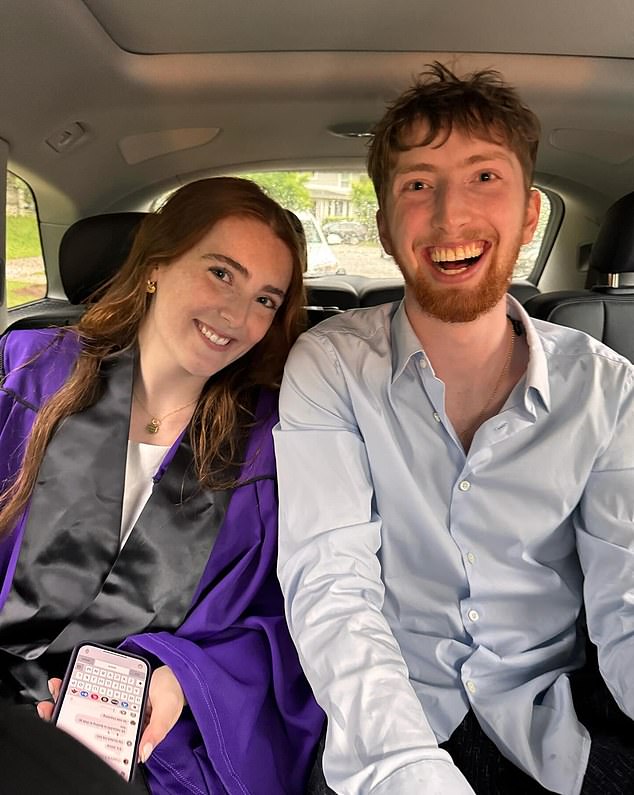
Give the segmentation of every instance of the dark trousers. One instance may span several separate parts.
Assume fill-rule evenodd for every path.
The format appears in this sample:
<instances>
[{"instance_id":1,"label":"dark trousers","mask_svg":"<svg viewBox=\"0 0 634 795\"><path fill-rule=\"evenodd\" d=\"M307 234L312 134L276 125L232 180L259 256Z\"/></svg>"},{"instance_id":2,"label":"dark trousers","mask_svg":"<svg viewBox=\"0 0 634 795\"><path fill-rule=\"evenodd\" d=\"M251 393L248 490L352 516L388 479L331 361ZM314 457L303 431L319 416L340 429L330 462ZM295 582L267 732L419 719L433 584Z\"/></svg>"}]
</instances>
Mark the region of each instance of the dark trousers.
<instances>
[{"instance_id":1,"label":"dark trousers","mask_svg":"<svg viewBox=\"0 0 634 795\"><path fill-rule=\"evenodd\" d=\"M33 795L40 792L49 795L134 795L135 787L124 782L105 763L70 736L39 718L33 708L1 704L0 713L0 795Z\"/></svg>"},{"instance_id":2,"label":"dark trousers","mask_svg":"<svg viewBox=\"0 0 634 795\"><path fill-rule=\"evenodd\" d=\"M634 722L622 713L601 678L594 650L589 650L586 666L571 676L571 684L577 717L590 733L592 742L589 760L582 789L582 795L634 795ZM503 757L494 744L483 732L471 711L442 748L448 751L457 765L478 795L538 795L549 792Z\"/></svg>"},{"instance_id":3,"label":"dark trousers","mask_svg":"<svg viewBox=\"0 0 634 795\"><path fill-rule=\"evenodd\" d=\"M634 795L634 722L624 715L607 689L599 672L594 647L589 647L587 662L583 669L571 675L571 684L576 711L579 719L589 732L592 740L591 750L581 795ZM504 757L481 729L473 713L469 712L461 724L441 747L448 751L457 766L465 776L477 795L540 795L549 792ZM334 792L325 783L322 766L323 742L322 738L306 795L329 795Z\"/></svg>"}]
</instances>

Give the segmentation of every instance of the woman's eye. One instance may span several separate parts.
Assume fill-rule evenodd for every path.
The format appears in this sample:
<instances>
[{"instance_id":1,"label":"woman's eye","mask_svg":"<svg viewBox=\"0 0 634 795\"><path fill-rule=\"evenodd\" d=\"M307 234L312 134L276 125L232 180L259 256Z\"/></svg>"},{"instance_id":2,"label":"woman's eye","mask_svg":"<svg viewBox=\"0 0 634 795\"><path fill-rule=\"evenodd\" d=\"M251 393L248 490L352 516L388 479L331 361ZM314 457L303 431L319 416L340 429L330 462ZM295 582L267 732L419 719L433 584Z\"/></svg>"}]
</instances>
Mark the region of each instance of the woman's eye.
<instances>
[{"instance_id":1,"label":"woman's eye","mask_svg":"<svg viewBox=\"0 0 634 795\"><path fill-rule=\"evenodd\" d=\"M230 281L230 274L228 270L224 268L220 267L213 267L209 269L212 274L217 278L222 281L226 282Z\"/></svg>"},{"instance_id":2,"label":"woman's eye","mask_svg":"<svg viewBox=\"0 0 634 795\"><path fill-rule=\"evenodd\" d=\"M268 296L261 296L256 300L264 306L274 311L278 309L278 304L274 300Z\"/></svg>"}]
</instances>

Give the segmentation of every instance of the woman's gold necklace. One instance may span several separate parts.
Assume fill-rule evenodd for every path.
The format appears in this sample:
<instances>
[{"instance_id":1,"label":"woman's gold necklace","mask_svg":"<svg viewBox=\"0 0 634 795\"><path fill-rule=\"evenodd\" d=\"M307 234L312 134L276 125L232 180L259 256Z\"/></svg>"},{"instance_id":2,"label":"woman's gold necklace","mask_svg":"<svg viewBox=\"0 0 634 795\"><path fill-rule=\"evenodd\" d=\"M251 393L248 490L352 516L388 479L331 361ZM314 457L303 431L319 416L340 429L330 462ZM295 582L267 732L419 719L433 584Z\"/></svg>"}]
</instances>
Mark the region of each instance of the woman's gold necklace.
<instances>
[{"instance_id":1,"label":"woman's gold necklace","mask_svg":"<svg viewBox=\"0 0 634 795\"><path fill-rule=\"evenodd\" d=\"M195 399L180 407L169 412L162 417L154 416L140 399L135 391L133 395L137 402L146 414L150 417L150 421L145 426L145 431L150 434L156 434L159 432L161 425L166 418L181 411L197 402L198 398Z\"/></svg>"}]
</instances>

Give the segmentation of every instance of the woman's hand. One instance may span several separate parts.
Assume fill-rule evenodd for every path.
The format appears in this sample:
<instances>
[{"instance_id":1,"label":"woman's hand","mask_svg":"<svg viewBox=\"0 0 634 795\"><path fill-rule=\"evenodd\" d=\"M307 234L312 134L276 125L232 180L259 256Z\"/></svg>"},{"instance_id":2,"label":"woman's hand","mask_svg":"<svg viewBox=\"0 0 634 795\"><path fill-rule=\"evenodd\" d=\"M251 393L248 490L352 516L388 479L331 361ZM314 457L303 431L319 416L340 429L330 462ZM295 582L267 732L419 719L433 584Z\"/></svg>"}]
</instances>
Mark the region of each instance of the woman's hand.
<instances>
[{"instance_id":1,"label":"woman's hand","mask_svg":"<svg viewBox=\"0 0 634 795\"><path fill-rule=\"evenodd\" d=\"M139 758L141 762L146 762L154 749L165 737L178 720L185 704L184 694L176 678L170 668L166 666L161 666L154 671L151 678L145 718L145 725L139 746ZM54 701L42 701L37 704L37 711L41 718L47 720L51 719L62 682L61 678L52 678L48 684Z\"/></svg>"},{"instance_id":2,"label":"woman's hand","mask_svg":"<svg viewBox=\"0 0 634 795\"><path fill-rule=\"evenodd\" d=\"M62 682L62 680L58 678L53 678L48 681L49 689L53 698L53 701L44 701L40 702L35 706L40 717L48 721L50 721L52 717L54 709L54 705L57 700Z\"/></svg>"},{"instance_id":3,"label":"woman's hand","mask_svg":"<svg viewBox=\"0 0 634 795\"><path fill-rule=\"evenodd\" d=\"M169 667L161 666L153 672L150 683L146 714L146 723L139 746L139 758L141 762L146 762L153 750L165 737L178 720L185 704L184 694L177 679Z\"/></svg>"}]
</instances>

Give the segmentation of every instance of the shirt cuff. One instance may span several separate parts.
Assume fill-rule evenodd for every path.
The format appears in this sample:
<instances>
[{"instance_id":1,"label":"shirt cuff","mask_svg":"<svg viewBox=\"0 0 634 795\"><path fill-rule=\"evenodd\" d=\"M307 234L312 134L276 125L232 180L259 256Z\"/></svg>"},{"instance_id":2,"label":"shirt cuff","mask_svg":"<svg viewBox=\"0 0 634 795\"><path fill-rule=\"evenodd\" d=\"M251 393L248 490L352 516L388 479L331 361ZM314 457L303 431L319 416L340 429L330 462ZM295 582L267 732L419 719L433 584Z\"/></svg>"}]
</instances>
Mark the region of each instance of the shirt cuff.
<instances>
[{"instance_id":1,"label":"shirt cuff","mask_svg":"<svg viewBox=\"0 0 634 795\"><path fill-rule=\"evenodd\" d=\"M400 769L391 775L377 786L371 789L369 795L420 795L424 793L428 795L475 795L473 790L457 767L449 761L432 760L424 762L418 762Z\"/></svg>"}]
</instances>

